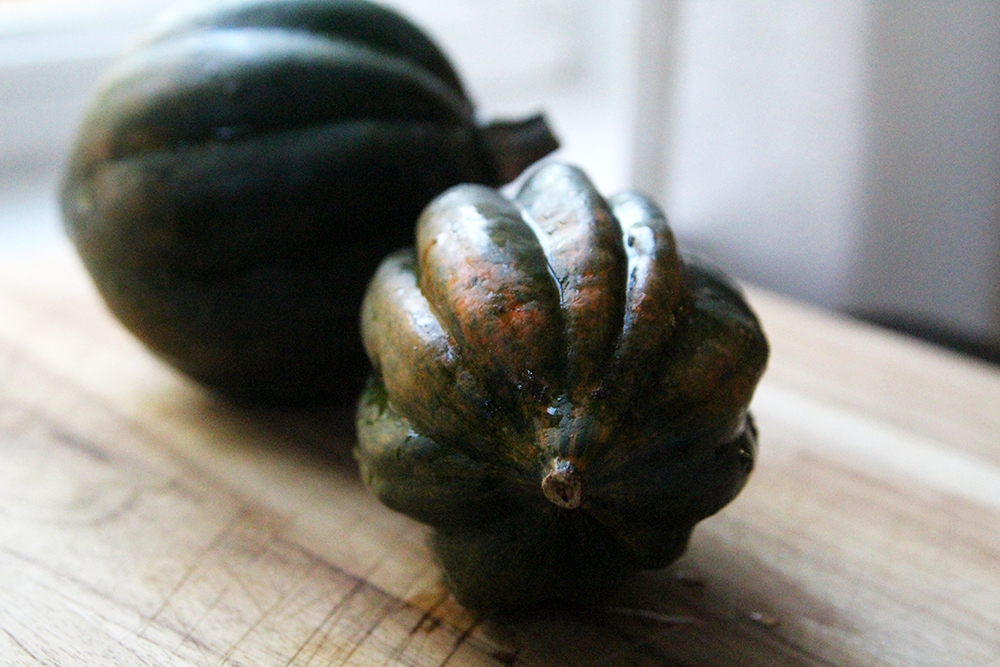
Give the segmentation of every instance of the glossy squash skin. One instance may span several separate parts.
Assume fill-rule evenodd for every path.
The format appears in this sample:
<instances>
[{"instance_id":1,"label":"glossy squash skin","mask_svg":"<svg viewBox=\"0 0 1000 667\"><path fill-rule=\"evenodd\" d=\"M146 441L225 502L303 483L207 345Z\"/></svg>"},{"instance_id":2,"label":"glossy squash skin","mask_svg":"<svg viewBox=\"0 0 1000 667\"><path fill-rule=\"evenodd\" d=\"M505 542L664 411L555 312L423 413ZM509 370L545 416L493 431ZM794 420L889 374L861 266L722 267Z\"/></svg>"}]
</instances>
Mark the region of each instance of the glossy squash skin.
<instances>
[{"instance_id":1,"label":"glossy squash skin","mask_svg":"<svg viewBox=\"0 0 1000 667\"><path fill-rule=\"evenodd\" d=\"M461 181L500 185L557 146L541 117L480 127L454 70L433 43L405 18L375 4L354 0L239 0L166 15L102 80L82 123L60 192L66 229L112 312L153 350L190 375L233 395L281 401L311 401L356 395L369 371L356 326L363 291L382 256L409 243L415 218L432 197Z\"/></svg>"},{"instance_id":2,"label":"glossy squash skin","mask_svg":"<svg viewBox=\"0 0 1000 667\"><path fill-rule=\"evenodd\" d=\"M432 545L447 584L462 603L475 608L515 607L555 598L592 600L620 583L630 572L663 567L682 554L695 523L719 510L742 489L754 463L757 433L746 408L767 361L768 346L757 320L732 282L711 268L679 258L663 213L645 196L629 192L604 200L579 169L552 163L535 172L512 202L487 187L460 184L433 201L419 219L415 249L397 252L384 261L368 289L362 312L363 339L375 371L358 404L356 456L365 482L385 504L433 527Z\"/></svg>"}]
</instances>

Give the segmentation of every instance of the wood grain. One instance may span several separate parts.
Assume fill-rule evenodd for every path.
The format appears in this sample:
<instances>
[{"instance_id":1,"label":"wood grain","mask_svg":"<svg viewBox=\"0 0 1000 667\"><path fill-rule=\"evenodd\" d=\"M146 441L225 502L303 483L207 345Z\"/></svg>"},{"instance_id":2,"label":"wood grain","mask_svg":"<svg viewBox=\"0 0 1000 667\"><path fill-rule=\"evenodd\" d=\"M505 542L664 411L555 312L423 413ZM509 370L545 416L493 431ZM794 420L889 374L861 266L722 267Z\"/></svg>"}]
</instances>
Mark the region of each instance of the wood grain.
<instances>
[{"instance_id":1,"label":"wood grain","mask_svg":"<svg viewBox=\"0 0 1000 667\"><path fill-rule=\"evenodd\" d=\"M749 485L736 502L698 527L688 553L668 571L644 574L602 608L549 607L519 617L479 618L463 610L442 592L424 542L426 529L376 504L359 483L351 457L351 406L308 413L255 409L226 402L185 379L152 357L108 315L68 247L57 252L0 264L0 663L7 665L845 665L1000 665L1000 373L988 366L754 290L750 295L773 344L773 360L753 404L762 435L761 459Z\"/></svg>"}]
</instances>

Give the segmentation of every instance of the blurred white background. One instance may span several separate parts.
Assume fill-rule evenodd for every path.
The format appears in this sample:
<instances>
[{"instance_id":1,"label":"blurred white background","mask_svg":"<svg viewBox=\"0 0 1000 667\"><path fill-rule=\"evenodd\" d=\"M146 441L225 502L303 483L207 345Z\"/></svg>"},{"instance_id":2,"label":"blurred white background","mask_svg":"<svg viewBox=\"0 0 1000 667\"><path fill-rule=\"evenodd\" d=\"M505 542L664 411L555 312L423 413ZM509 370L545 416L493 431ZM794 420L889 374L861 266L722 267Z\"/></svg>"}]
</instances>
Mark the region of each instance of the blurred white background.
<instances>
[{"instance_id":1,"label":"blurred white background","mask_svg":"<svg viewBox=\"0 0 1000 667\"><path fill-rule=\"evenodd\" d=\"M1000 3L966 0L607 0L390 0L393 5L426 29L452 58L486 119L544 110L564 146L554 157L581 165L605 193L638 186L661 201L682 243L712 257L726 270L751 282L832 308L949 332L973 341L1000 341ZM58 173L81 110L97 77L167 0L0 0L0 254L21 253L56 240L60 233L54 197Z\"/></svg>"}]
</instances>

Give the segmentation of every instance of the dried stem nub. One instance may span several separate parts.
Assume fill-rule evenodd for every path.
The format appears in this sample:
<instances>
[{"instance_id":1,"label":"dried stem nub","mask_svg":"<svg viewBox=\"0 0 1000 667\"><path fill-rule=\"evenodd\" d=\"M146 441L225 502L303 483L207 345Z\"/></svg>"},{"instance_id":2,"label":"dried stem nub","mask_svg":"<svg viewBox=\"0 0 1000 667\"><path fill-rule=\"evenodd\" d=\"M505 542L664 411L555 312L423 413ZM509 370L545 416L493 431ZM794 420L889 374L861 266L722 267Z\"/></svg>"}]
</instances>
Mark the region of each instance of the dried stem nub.
<instances>
[{"instance_id":1,"label":"dried stem nub","mask_svg":"<svg viewBox=\"0 0 1000 667\"><path fill-rule=\"evenodd\" d=\"M543 479L541 485L543 493L548 500L557 506L564 509L574 509L580 507L582 500L582 478L571 461L556 456L552 461L548 472Z\"/></svg>"}]
</instances>

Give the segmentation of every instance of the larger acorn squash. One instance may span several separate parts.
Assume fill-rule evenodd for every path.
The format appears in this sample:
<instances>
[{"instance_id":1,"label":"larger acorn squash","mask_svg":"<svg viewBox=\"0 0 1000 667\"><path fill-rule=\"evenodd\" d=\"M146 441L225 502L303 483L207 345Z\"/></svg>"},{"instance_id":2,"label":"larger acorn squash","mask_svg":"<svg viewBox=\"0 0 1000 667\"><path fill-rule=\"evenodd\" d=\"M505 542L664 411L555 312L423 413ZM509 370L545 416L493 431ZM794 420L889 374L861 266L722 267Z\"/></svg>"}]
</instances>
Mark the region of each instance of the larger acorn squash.
<instances>
[{"instance_id":1,"label":"larger acorn squash","mask_svg":"<svg viewBox=\"0 0 1000 667\"><path fill-rule=\"evenodd\" d=\"M61 203L67 230L112 312L152 349L192 376L232 394L287 400L310 400L331 396L355 396L369 370L357 330L357 315L366 283L385 254L408 243L415 218L434 196L460 181L501 185L557 145L540 117L480 127L458 77L444 56L420 30L392 10L358 0L239 0L166 15L104 78L82 122L62 186Z\"/></svg>"},{"instance_id":2,"label":"larger acorn squash","mask_svg":"<svg viewBox=\"0 0 1000 667\"><path fill-rule=\"evenodd\" d=\"M432 544L448 585L462 602L473 607L517 606L551 598L591 599L616 585L631 571L664 567L682 553L695 523L726 505L743 486L755 460L756 431L746 408L769 355L765 336L737 287L718 272L679 256L663 213L647 197L629 192L604 200L579 169L553 164L536 171L512 202L485 186L459 185L434 200L419 218L416 247L387 257L370 285L362 311L363 341L376 371L358 405L356 456L365 482L385 504L434 527Z\"/></svg>"}]
</instances>

